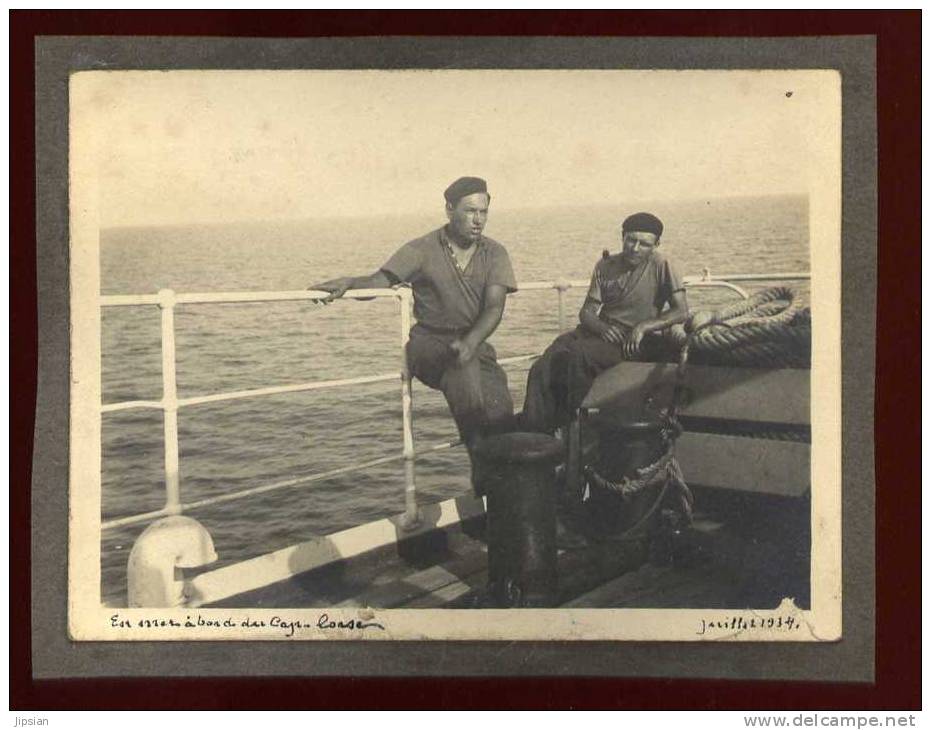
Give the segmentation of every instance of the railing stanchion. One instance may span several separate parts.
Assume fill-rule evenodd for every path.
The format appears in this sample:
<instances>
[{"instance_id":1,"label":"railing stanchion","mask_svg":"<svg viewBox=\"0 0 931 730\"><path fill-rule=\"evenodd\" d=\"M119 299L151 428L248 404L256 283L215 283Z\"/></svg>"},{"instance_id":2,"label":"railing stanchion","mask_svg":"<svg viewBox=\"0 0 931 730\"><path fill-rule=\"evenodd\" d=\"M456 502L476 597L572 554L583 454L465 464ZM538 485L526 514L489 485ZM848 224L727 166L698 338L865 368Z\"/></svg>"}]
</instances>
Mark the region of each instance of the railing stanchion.
<instances>
[{"instance_id":1,"label":"railing stanchion","mask_svg":"<svg viewBox=\"0 0 931 730\"><path fill-rule=\"evenodd\" d=\"M164 455L166 500L164 510L169 514L181 514L181 504L179 468L178 401L176 373L176 353L174 320L175 294L173 290L163 289L158 292L158 304L161 315L162 370L163 387L162 404L164 423Z\"/></svg>"},{"instance_id":2,"label":"railing stanchion","mask_svg":"<svg viewBox=\"0 0 931 730\"><path fill-rule=\"evenodd\" d=\"M565 292L572 286L570 282L564 281L557 281L554 285L557 291L558 303L558 327L560 335L566 328L565 301Z\"/></svg>"},{"instance_id":3,"label":"railing stanchion","mask_svg":"<svg viewBox=\"0 0 931 730\"><path fill-rule=\"evenodd\" d=\"M402 427L403 435L403 449L405 480L405 510L402 522L403 529L414 530L421 524L421 517L417 502L415 471L415 462L416 454L413 436L413 413L411 376L406 349L412 324L412 295L408 288L400 288L398 292L400 311Z\"/></svg>"}]
</instances>

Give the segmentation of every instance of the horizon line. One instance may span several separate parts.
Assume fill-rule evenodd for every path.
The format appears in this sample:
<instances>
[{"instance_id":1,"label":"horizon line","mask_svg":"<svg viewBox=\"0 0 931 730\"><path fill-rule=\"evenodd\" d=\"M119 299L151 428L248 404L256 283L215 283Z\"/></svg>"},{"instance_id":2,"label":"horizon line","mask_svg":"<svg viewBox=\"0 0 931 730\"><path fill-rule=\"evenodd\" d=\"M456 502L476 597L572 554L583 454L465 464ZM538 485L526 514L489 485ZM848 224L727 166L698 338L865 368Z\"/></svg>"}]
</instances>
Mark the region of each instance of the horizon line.
<instances>
[{"instance_id":1,"label":"horizon line","mask_svg":"<svg viewBox=\"0 0 931 730\"><path fill-rule=\"evenodd\" d=\"M110 231L146 228L163 228L201 226L206 227L240 225L269 224L293 224L319 220L347 220L373 218L400 218L429 215L433 213L426 210L411 210L395 214L374 213L356 214L303 215L298 217L276 218L259 218L216 220L192 220L157 223L122 223L102 225L98 226L98 231ZM705 196L668 199L665 203L691 203L745 199L801 197L809 197L807 190L775 193L753 193L721 195L710 197ZM559 206L547 205L526 205L497 208L496 211L511 212L533 211L556 207L565 208L619 207L623 205L630 207L665 202L658 199L643 199L624 204L616 202L604 203L567 203Z\"/></svg>"}]
</instances>

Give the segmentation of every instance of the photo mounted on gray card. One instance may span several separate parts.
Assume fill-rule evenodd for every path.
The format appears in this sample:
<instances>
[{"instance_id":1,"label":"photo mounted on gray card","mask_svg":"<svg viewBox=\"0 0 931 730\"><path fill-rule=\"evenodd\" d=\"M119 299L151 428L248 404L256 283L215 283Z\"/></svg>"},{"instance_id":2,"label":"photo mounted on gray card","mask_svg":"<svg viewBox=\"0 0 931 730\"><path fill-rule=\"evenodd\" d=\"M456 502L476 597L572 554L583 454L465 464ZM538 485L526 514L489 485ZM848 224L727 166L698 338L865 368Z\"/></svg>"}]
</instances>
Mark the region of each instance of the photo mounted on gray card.
<instances>
[{"instance_id":1,"label":"photo mounted on gray card","mask_svg":"<svg viewBox=\"0 0 931 730\"><path fill-rule=\"evenodd\" d=\"M72 367L69 592L69 632L75 640L230 639L498 639L820 641L841 638L840 310L841 90L839 73L827 70L466 70L214 71L79 71L70 81Z\"/></svg>"}]
</instances>

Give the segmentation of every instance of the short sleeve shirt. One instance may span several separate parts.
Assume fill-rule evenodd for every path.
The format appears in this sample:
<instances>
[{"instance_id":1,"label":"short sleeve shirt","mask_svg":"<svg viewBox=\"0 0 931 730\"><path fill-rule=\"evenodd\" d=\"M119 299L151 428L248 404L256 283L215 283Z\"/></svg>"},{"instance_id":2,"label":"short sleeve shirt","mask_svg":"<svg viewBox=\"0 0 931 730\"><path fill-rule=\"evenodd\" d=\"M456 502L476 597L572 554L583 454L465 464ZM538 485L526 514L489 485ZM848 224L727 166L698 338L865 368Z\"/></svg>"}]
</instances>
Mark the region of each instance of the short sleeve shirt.
<instances>
[{"instance_id":1,"label":"short sleeve shirt","mask_svg":"<svg viewBox=\"0 0 931 730\"><path fill-rule=\"evenodd\" d=\"M643 321L658 317L666 303L670 302L674 293L685 288L676 267L659 252L655 251L645 261L635 267L630 267L619 254L600 260L594 270L588 294L589 299L602 305L599 314L603 320L630 328Z\"/></svg>"},{"instance_id":2,"label":"short sleeve shirt","mask_svg":"<svg viewBox=\"0 0 931 730\"><path fill-rule=\"evenodd\" d=\"M495 284L504 286L509 293L516 291L516 280L507 251L501 244L487 237L481 237L477 243L477 248L465 270L460 269L449 248L451 244L444 227L405 244L382 266L382 270L399 281L410 283L414 293L414 314L419 323L441 331L458 332L471 328L482 311L487 287Z\"/></svg>"}]
</instances>

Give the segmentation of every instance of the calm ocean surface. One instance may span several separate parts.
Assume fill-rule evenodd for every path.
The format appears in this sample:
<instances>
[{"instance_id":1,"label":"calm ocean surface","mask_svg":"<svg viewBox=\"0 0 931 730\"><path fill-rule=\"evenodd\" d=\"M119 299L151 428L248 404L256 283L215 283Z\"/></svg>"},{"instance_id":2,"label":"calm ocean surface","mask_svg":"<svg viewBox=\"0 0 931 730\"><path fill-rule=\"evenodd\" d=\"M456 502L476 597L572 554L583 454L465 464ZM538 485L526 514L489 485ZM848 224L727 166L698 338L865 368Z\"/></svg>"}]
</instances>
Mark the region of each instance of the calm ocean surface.
<instances>
[{"instance_id":1,"label":"calm ocean surface","mask_svg":"<svg viewBox=\"0 0 931 730\"><path fill-rule=\"evenodd\" d=\"M151 294L164 287L181 292L305 289L309 284L338 275L371 273L401 244L443 224L442 210L437 215L104 230L101 235L101 273L103 294ZM400 385L387 383L192 406L179 415L182 499L190 501L395 454L401 450ZM325 308L302 302L178 306L176 313L178 388L181 397L398 371L400 337L396 303L388 299L368 302L342 301ZM210 532L223 565L403 511L403 465L394 463L357 473L193 511ZM715 273L759 273L808 270L808 209L805 197L768 197L673 203L649 206L667 225L661 249L687 274L698 274L705 265ZM614 206L491 212L485 233L508 247L518 280L588 279L603 247L616 251L618 221L629 211ZM159 509L164 501L162 412L140 409L103 415L103 519ZM161 397L160 322L157 307L105 308L102 317L102 376L104 403ZM540 351L558 334L556 292L525 292L510 296L504 320L492 340L500 358ZM425 504L469 490L467 458L461 448L429 455L417 463L418 495ZM102 590L106 600L125 601L125 565L130 549L144 524L105 532L102 543ZM424 445L453 438L456 432L441 395L414 383L415 444ZM508 369L515 405L522 404L527 363ZM721 295L692 290L691 307L721 302ZM567 297L567 318L573 321L585 290L572 290Z\"/></svg>"}]
</instances>

